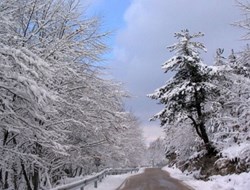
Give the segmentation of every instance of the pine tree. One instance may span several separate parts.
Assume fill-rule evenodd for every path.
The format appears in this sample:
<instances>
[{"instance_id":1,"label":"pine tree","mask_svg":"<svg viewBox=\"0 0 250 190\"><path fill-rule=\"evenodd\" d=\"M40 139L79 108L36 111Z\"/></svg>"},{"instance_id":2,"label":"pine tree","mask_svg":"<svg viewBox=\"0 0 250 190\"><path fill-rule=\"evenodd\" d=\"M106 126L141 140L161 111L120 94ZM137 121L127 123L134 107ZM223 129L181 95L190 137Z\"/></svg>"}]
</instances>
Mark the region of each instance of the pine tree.
<instances>
[{"instance_id":1,"label":"pine tree","mask_svg":"<svg viewBox=\"0 0 250 190\"><path fill-rule=\"evenodd\" d=\"M188 30L183 30L179 33L175 33L175 37L180 40L179 42L169 47L170 51L175 51L176 55L166 62L162 66L166 73L170 71L174 71L175 75L162 87L156 90L153 94L149 95L150 98L155 99L165 106L163 110L152 118L152 120L159 119L161 122L161 126L165 126L173 124L175 125L179 123L186 123L190 122L195 129L197 134L204 142L208 154L213 154L217 152L208 137L206 129L206 123L213 111L212 106L207 105L208 101L210 104L219 94L219 88L211 82L215 72L210 68L203 64L200 56L200 50L207 51L202 43L191 41L195 38L203 36L203 34L199 33L191 35Z\"/></svg>"}]
</instances>

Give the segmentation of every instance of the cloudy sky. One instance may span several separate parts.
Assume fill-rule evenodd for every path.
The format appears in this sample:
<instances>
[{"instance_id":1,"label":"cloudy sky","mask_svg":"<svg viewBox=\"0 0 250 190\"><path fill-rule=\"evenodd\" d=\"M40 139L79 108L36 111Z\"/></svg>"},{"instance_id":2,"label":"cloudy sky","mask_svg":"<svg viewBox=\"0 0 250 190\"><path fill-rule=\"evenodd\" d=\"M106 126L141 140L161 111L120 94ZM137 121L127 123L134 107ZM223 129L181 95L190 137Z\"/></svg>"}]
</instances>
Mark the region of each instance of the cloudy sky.
<instances>
[{"instance_id":1,"label":"cloudy sky","mask_svg":"<svg viewBox=\"0 0 250 190\"><path fill-rule=\"evenodd\" d=\"M174 32L177 32L183 29L189 29L190 32L201 32L205 33L205 37L201 40L206 45L208 52L201 55L205 63L212 64L216 49L221 48L225 48L225 56L227 56L233 47L237 51L241 50L246 42L239 40L243 33L240 29L231 25L234 22L244 18L234 0L93 0L89 10L91 14L103 17L103 29L114 31L112 36L107 41L112 50L108 56L107 64L114 79L120 81L124 84L124 88L130 92L132 98L126 101L126 107L140 118L147 140L151 141L161 134L158 122L148 122L149 118L161 110L161 106L156 104L156 102L146 97L147 94L153 93L155 89L161 86L167 81L169 76L163 73L161 69L161 64L174 54L168 52L166 47L176 41L173 36Z\"/></svg>"}]
</instances>

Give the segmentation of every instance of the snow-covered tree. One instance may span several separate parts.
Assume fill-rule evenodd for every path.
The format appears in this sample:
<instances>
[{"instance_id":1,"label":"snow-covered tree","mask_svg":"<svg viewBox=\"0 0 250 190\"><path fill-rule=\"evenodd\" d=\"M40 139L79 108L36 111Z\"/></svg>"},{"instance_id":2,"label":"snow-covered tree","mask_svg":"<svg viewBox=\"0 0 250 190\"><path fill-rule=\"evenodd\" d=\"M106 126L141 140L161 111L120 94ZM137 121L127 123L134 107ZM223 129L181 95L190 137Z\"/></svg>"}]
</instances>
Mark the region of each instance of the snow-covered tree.
<instances>
[{"instance_id":1,"label":"snow-covered tree","mask_svg":"<svg viewBox=\"0 0 250 190\"><path fill-rule=\"evenodd\" d=\"M0 189L22 189L35 190L39 188L49 188L65 176L72 176L89 173L95 170L93 162L97 156L102 156L110 152L114 154L119 144L120 133L126 132L126 125L130 122L129 115L123 108L122 98L127 95L115 81L103 79L101 70L96 65L96 61L100 61L102 54L107 49L103 41L107 33L101 33L99 29L99 18L87 18L79 12L79 0L2 0L0 4L0 107L1 126L0 135L1 142L0 149L1 153L0 162ZM119 156L126 151L124 147L120 146L121 152ZM123 134L129 136L129 132ZM105 161L103 165L109 165Z\"/></svg>"},{"instance_id":2,"label":"snow-covered tree","mask_svg":"<svg viewBox=\"0 0 250 190\"><path fill-rule=\"evenodd\" d=\"M213 101L219 94L219 88L211 82L213 75L208 67L202 63L199 50L205 50L203 43L191 41L196 38L204 35L201 33L191 35L188 30L184 30L179 33L175 33L175 37L180 41L169 47L170 51L175 51L176 55L163 64L162 68L167 72L171 71L175 72L173 78L168 81L164 86L156 90L153 94L149 95L150 98L155 99L165 106L161 112L155 115L152 119L160 119L162 127L174 124L177 128L178 123L191 123L199 137L202 139L205 144L208 153L215 153L215 150L207 134L206 123L213 111L210 105L206 103Z\"/></svg>"},{"instance_id":3,"label":"snow-covered tree","mask_svg":"<svg viewBox=\"0 0 250 190\"><path fill-rule=\"evenodd\" d=\"M147 149L146 155L148 164L154 166L152 167L158 166L162 166L166 165L165 147L165 141L161 138L157 138L157 139L150 143L148 148Z\"/></svg>"},{"instance_id":4,"label":"snow-covered tree","mask_svg":"<svg viewBox=\"0 0 250 190\"><path fill-rule=\"evenodd\" d=\"M209 129L209 133L220 154L223 158L221 159L227 159L236 160L235 165L236 163L238 172L245 171L248 162L248 153L250 149L249 139L250 135L249 126L250 113L249 110L250 106L249 102L250 82L248 75L249 68L247 68L248 61L247 50L244 50L243 52L235 54L233 49L231 55L227 59L217 52L217 55L215 63L218 72L222 75L218 78L214 78L214 83L222 88L220 89L226 88L227 90L219 96L217 101L220 102L220 109L218 109L216 115L208 121ZM233 157L227 155L223 153L228 151L226 150L232 149L232 147L236 150Z\"/></svg>"},{"instance_id":5,"label":"snow-covered tree","mask_svg":"<svg viewBox=\"0 0 250 190\"><path fill-rule=\"evenodd\" d=\"M34 169L28 168L34 171L32 178L36 178L38 168L44 169L47 166L43 159L39 158L42 147L50 151L65 153L64 148L60 149L57 145L58 141L62 141L63 137L63 133L52 128L47 127L45 124L48 120L48 114L54 111L53 107L47 106L56 99L56 96L46 87L47 81L50 77L50 71L47 64L37 56L25 48L20 48L18 49L7 46L1 43L0 54L0 71L1 69L0 76L1 80L0 85L0 89L1 93L0 97L1 107L1 132L0 132L2 143L1 150L2 154L1 171L0 171L7 181L0 178L5 188L16 188L18 186L18 181L15 177L17 171L23 179L23 176L27 185L30 186L29 182L24 175L29 175L26 171L26 164L31 166ZM11 186L12 183L15 187Z\"/></svg>"},{"instance_id":6,"label":"snow-covered tree","mask_svg":"<svg viewBox=\"0 0 250 190\"><path fill-rule=\"evenodd\" d=\"M138 119L134 116L131 113L128 117L126 124L125 122L126 129L124 132L123 137L121 141L122 146L124 147L123 149L125 156L125 166L127 165L131 167L135 167L139 165L139 166L143 164L145 159L144 160L145 155L146 147L143 135L142 129L140 128L140 124Z\"/></svg>"}]
</instances>

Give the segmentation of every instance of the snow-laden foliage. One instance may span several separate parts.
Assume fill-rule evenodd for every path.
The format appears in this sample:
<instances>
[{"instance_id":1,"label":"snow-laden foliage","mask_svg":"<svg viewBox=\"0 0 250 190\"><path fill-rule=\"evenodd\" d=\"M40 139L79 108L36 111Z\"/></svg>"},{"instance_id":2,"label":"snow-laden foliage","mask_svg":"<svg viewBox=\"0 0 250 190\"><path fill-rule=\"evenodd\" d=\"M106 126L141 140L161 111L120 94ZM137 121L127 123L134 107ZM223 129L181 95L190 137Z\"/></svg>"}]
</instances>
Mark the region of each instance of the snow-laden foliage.
<instances>
[{"instance_id":1,"label":"snow-laden foliage","mask_svg":"<svg viewBox=\"0 0 250 190\"><path fill-rule=\"evenodd\" d=\"M200 151L200 147L201 141L196 133L194 128L189 127L184 124L176 124L179 126L175 126L166 128L165 133L166 134L164 142L165 142L165 155L171 164L176 164L182 163L189 159L190 157L194 155L195 152Z\"/></svg>"},{"instance_id":2,"label":"snow-laden foliage","mask_svg":"<svg viewBox=\"0 0 250 190\"><path fill-rule=\"evenodd\" d=\"M247 55L248 49L239 54L235 55L233 49L231 54L227 59L222 56L223 51L217 51L217 57L216 55L215 65L220 71L221 76L222 80L215 79L214 82L221 86L221 88L227 88L227 93L223 93L218 99L221 105L221 109L217 111L217 113L209 122L209 132L217 148L221 152L221 156L233 160L237 160L237 164L248 163L249 151L249 146L246 146L245 151L239 151L235 157L233 158L223 153L225 150L236 149L241 149L240 147L250 142L250 132L249 128L250 124L249 122L250 118L250 98L249 94L250 90L250 82L248 72L249 68L247 66L249 61L247 59Z\"/></svg>"},{"instance_id":3,"label":"snow-laden foliage","mask_svg":"<svg viewBox=\"0 0 250 190\"><path fill-rule=\"evenodd\" d=\"M210 121L210 127L209 132L220 153L221 159L216 164L220 166L226 165L230 161L235 167L235 172L249 171L250 169L249 161L250 143L250 94L250 55L248 44L245 49L238 53L234 53L234 49L228 58L223 57L223 50L219 49L216 56L215 65L221 74L222 80L215 79L214 82L222 88L226 88L229 90L219 96L218 101L221 105L221 109L217 111L217 113ZM249 40L249 23L250 25L249 15L250 5L248 1L237 1L238 5L246 16L243 20L237 22L234 24L246 30L246 35L242 38L245 40Z\"/></svg>"},{"instance_id":4,"label":"snow-laden foliage","mask_svg":"<svg viewBox=\"0 0 250 190\"><path fill-rule=\"evenodd\" d=\"M188 30L184 30L175 34L179 42L168 48L172 51L176 51L176 55L165 63L164 63L162 67L166 72L170 71L174 71L176 72L173 78L168 81L164 86L156 90L154 94L149 95L150 98L155 99L165 106L163 110L154 116L153 119L159 119L162 126L170 127L174 126L177 127L178 123L187 123L187 125L191 125L195 128L196 132L204 142L209 153L213 153L214 149L207 135L206 128L206 122L214 111L212 106L207 106L207 102L213 102L219 94L219 88L211 82L213 77L213 71L204 64L199 56L199 50L205 50L204 46L202 43L191 41L195 38L203 36L201 33L190 35Z\"/></svg>"},{"instance_id":5,"label":"snow-laden foliage","mask_svg":"<svg viewBox=\"0 0 250 190\"><path fill-rule=\"evenodd\" d=\"M128 118L127 123L123 123L121 124L125 127L124 128L123 132L119 134L119 138L115 146L115 151L111 152L110 150L110 154L107 154L106 157L110 167L117 167L121 166L124 167L128 166L131 167L135 167L143 164L144 156L146 149L146 148L142 134L142 131L139 126L138 120L132 115L128 115Z\"/></svg>"},{"instance_id":6,"label":"snow-laden foliage","mask_svg":"<svg viewBox=\"0 0 250 190\"><path fill-rule=\"evenodd\" d=\"M0 52L0 66L1 70L0 75L1 80L0 84L1 120L1 133L0 131L2 142L1 151L2 155L0 164L2 169L1 171L4 179L5 178L10 181L2 181L6 187L12 183L15 187L19 186L17 180L12 178L11 173L7 174L7 171L15 170L18 173L25 173L24 164L28 163L33 169L39 165L43 170L47 165L46 161L38 157L43 146L49 153L50 151L65 153L65 148L57 146L58 141L63 139L62 131L57 131L53 128L47 128L46 124L48 113L52 112L53 107L48 107L46 106L57 98L46 87L47 81L50 77L50 71L45 62L25 48L15 49L2 44L1 43Z\"/></svg>"},{"instance_id":7,"label":"snow-laden foliage","mask_svg":"<svg viewBox=\"0 0 250 190\"><path fill-rule=\"evenodd\" d=\"M136 119L131 119L130 114L124 111L122 100L127 95L116 82L104 79L100 69L95 65L107 48L103 42L107 33L101 33L99 29L99 18L85 18L79 11L79 1L73 0L1 0L0 5L0 111L1 124L0 137L1 141L0 148L1 153L0 162L0 189L21 189L36 190L42 188L48 189L65 176L71 177L96 171L95 158L101 158L101 167L107 167L122 159L127 160L126 162L117 164L117 166L139 165L141 150L144 146ZM131 154L138 160L130 160Z\"/></svg>"}]
</instances>

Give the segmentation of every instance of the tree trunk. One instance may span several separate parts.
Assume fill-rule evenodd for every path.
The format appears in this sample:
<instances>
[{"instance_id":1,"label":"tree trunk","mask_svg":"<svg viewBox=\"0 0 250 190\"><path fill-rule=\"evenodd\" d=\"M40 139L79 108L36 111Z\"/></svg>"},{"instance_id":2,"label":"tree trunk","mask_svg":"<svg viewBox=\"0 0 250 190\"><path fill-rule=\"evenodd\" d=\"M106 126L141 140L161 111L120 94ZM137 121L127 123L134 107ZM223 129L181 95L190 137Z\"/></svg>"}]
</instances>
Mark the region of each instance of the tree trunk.
<instances>
[{"instance_id":1,"label":"tree trunk","mask_svg":"<svg viewBox=\"0 0 250 190\"><path fill-rule=\"evenodd\" d=\"M39 184L39 171L38 167L35 167L34 171L34 175L32 176L33 190L38 190Z\"/></svg>"},{"instance_id":2,"label":"tree trunk","mask_svg":"<svg viewBox=\"0 0 250 190\"><path fill-rule=\"evenodd\" d=\"M9 188L8 179L8 174L9 174L7 170L5 173L4 185L4 189L8 189Z\"/></svg>"},{"instance_id":3,"label":"tree trunk","mask_svg":"<svg viewBox=\"0 0 250 190\"><path fill-rule=\"evenodd\" d=\"M8 138L9 133L6 129L4 132L3 145L4 146L5 146Z\"/></svg>"},{"instance_id":4,"label":"tree trunk","mask_svg":"<svg viewBox=\"0 0 250 190\"><path fill-rule=\"evenodd\" d=\"M0 188L3 187L3 175L2 177L3 173L2 175L2 169L0 169Z\"/></svg>"},{"instance_id":5,"label":"tree trunk","mask_svg":"<svg viewBox=\"0 0 250 190\"><path fill-rule=\"evenodd\" d=\"M4 189L8 189L9 188L8 179L8 173L9 175L8 171L5 171L5 173L3 181L3 187ZM4 145L5 147L9 134L10 133L6 130L4 130L3 147Z\"/></svg>"},{"instance_id":6,"label":"tree trunk","mask_svg":"<svg viewBox=\"0 0 250 190\"><path fill-rule=\"evenodd\" d=\"M18 179L17 166L16 164L13 164L12 168L14 175L13 173L14 177L13 175L13 181L14 189L17 190L18 190L18 186L17 182L18 184Z\"/></svg>"},{"instance_id":7,"label":"tree trunk","mask_svg":"<svg viewBox=\"0 0 250 190\"><path fill-rule=\"evenodd\" d=\"M78 175L80 175L78 176L82 175L82 172L83 168L81 167Z\"/></svg>"},{"instance_id":8,"label":"tree trunk","mask_svg":"<svg viewBox=\"0 0 250 190\"><path fill-rule=\"evenodd\" d=\"M217 153L215 149L212 145L210 141L209 140L208 135L207 135L204 123L203 122L199 124L199 128L201 133L201 137L203 141L205 144L206 150L208 151L208 155L215 155Z\"/></svg>"},{"instance_id":9,"label":"tree trunk","mask_svg":"<svg viewBox=\"0 0 250 190\"><path fill-rule=\"evenodd\" d=\"M32 181L33 187L34 190L38 190L39 186L39 180L40 182L39 176L40 178L39 173L39 167L40 166L36 165L34 167L34 173L32 177ZM35 151L34 153L40 157L42 153L41 154L42 150L42 146L38 143L35 143Z\"/></svg>"},{"instance_id":10,"label":"tree trunk","mask_svg":"<svg viewBox=\"0 0 250 190\"><path fill-rule=\"evenodd\" d=\"M201 137L205 144L206 150L207 150L209 155L215 155L217 153L215 149L212 145L210 141L209 140L206 130L204 122L204 114L202 112L201 99L200 99L197 91L195 91L195 99L196 101L195 106L198 118L198 123L196 120L195 122L196 126L196 130L200 132L197 134Z\"/></svg>"},{"instance_id":11,"label":"tree trunk","mask_svg":"<svg viewBox=\"0 0 250 190\"><path fill-rule=\"evenodd\" d=\"M206 132L206 131L205 127L203 123L200 123L199 126L199 130L201 134L201 138L202 138L205 144L211 143L210 142L208 136Z\"/></svg>"},{"instance_id":12,"label":"tree trunk","mask_svg":"<svg viewBox=\"0 0 250 190\"><path fill-rule=\"evenodd\" d=\"M23 171L24 178L26 182L27 186L27 190L32 190L28 177L26 172L25 167L22 161L21 160L22 173Z\"/></svg>"}]
</instances>

